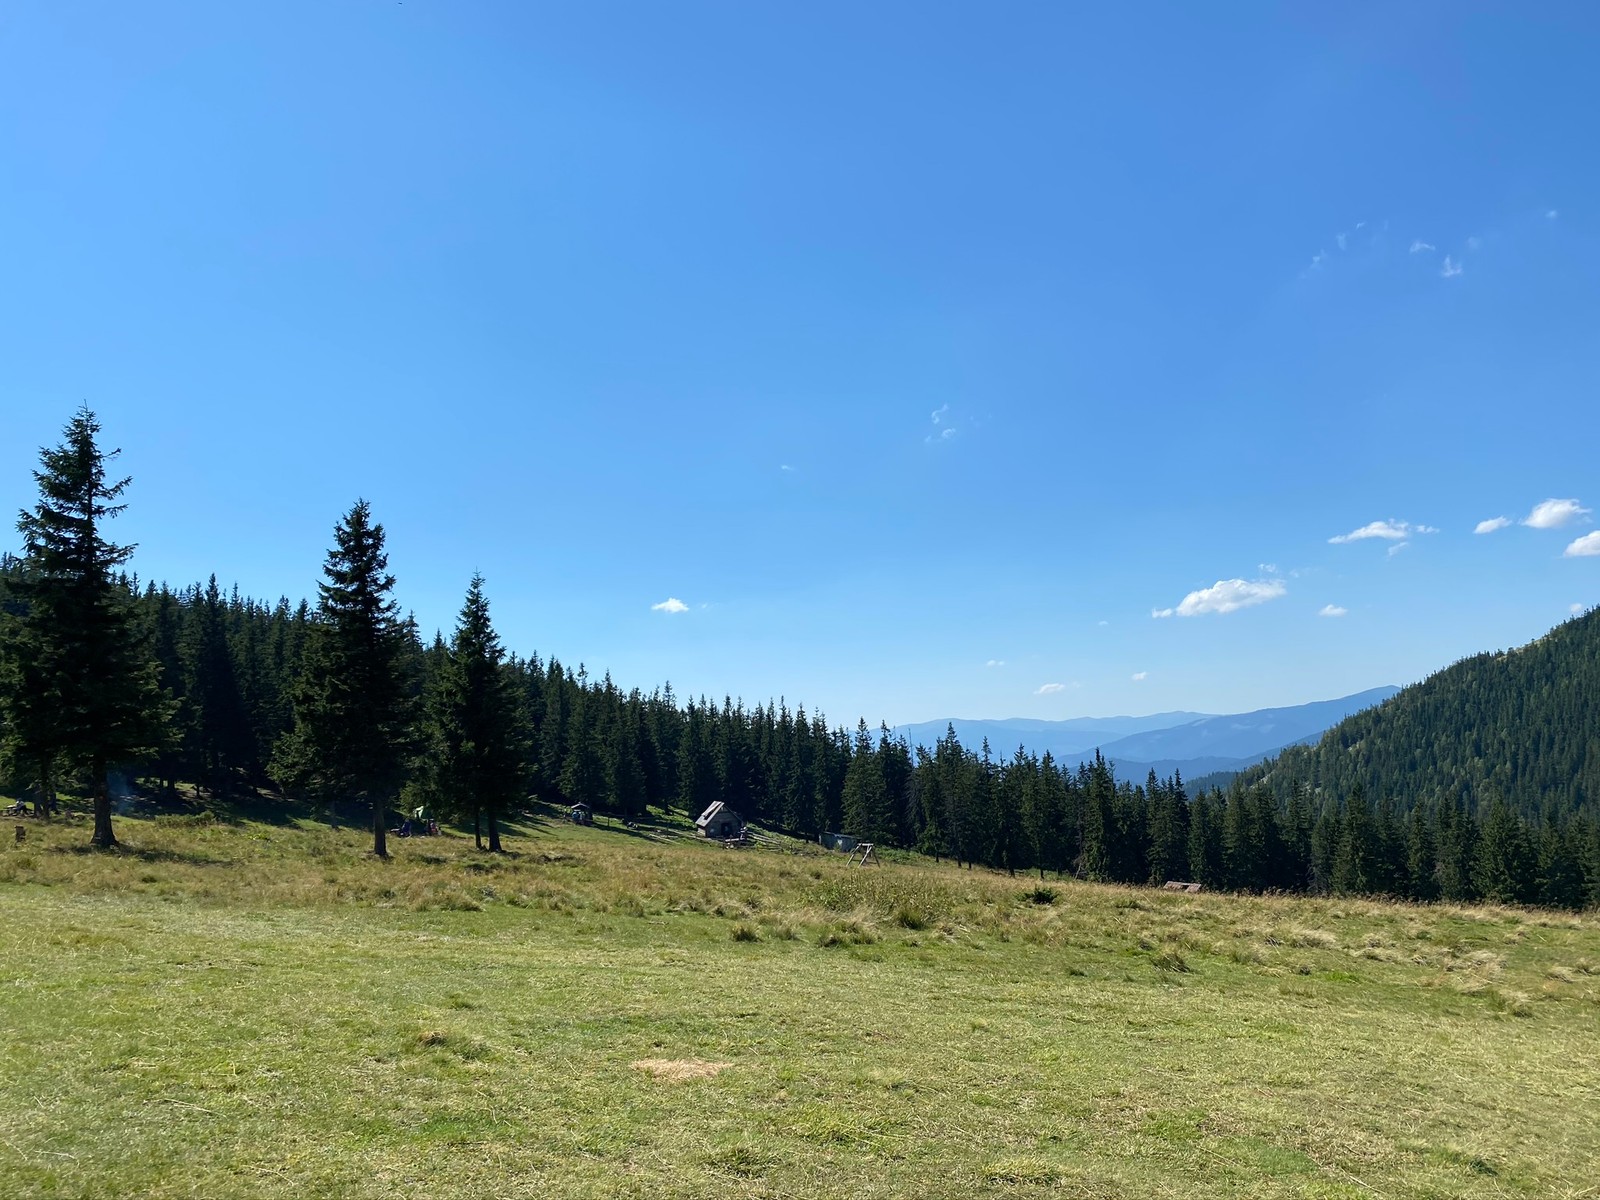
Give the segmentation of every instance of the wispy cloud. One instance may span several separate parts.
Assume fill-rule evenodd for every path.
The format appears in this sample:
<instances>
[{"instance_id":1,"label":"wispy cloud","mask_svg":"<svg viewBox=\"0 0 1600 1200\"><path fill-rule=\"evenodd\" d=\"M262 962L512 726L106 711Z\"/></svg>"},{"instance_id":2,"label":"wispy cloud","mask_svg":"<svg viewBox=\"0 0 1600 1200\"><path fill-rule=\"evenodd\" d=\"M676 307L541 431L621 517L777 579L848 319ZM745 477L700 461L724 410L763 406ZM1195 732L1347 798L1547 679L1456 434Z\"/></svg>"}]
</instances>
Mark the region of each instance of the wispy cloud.
<instances>
[{"instance_id":1,"label":"wispy cloud","mask_svg":"<svg viewBox=\"0 0 1600 1200\"><path fill-rule=\"evenodd\" d=\"M1040 696L1056 694L1065 690L1067 685L1057 682L1043 684L1033 693Z\"/></svg>"},{"instance_id":2,"label":"wispy cloud","mask_svg":"<svg viewBox=\"0 0 1600 1200\"><path fill-rule=\"evenodd\" d=\"M1539 529L1550 529L1562 527L1579 518L1589 515L1591 510L1580 505L1576 499L1548 499L1534 506L1527 518L1521 523L1528 527Z\"/></svg>"},{"instance_id":3,"label":"wispy cloud","mask_svg":"<svg viewBox=\"0 0 1600 1200\"><path fill-rule=\"evenodd\" d=\"M1435 246L1420 239L1414 239L1409 248L1409 253L1414 254L1425 252L1431 252L1436 250Z\"/></svg>"},{"instance_id":4,"label":"wispy cloud","mask_svg":"<svg viewBox=\"0 0 1600 1200\"><path fill-rule=\"evenodd\" d=\"M1475 236L1469 236L1466 240L1466 246L1468 250L1474 252L1480 249L1483 243L1481 237Z\"/></svg>"},{"instance_id":5,"label":"wispy cloud","mask_svg":"<svg viewBox=\"0 0 1600 1200\"><path fill-rule=\"evenodd\" d=\"M931 413L931 420L934 425L940 425L948 413L951 406L947 403Z\"/></svg>"},{"instance_id":6,"label":"wispy cloud","mask_svg":"<svg viewBox=\"0 0 1600 1200\"><path fill-rule=\"evenodd\" d=\"M1344 607L1330 603L1325 605L1318 613L1318 617L1331 618L1338 618L1347 615L1348 609Z\"/></svg>"},{"instance_id":7,"label":"wispy cloud","mask_svg":"<svg viewBox=\"0 0 1600 1200\"><path fill-rule=\"evenodd\" d=\"M780 471L786 473L793 473L797 469L793 466L785 463L786 464L780 464Z\"/></svg>"},{"instance_id":8,"label":"wispy cloud","mask_svg":"<svg viewBox=\"0 0 1600 1200\"><path fill-rule=\"evenodd\" d=\"M1287 593L1286 585L1280 579L1267 579L1252 581L1241 579L1220 580L1210 587L1191 592L1178 604L1171 608L1151 610L1154 618L1190 617L1208 614L1227 614L1281 597Z\"/></svg>"},{"instance_id":9,"label":"wispy cloud","mask_svg":"<svg viewBox=\"0 0 1600 1200\"><path fill-rule=\"evenodd\" d=\"M1401 541L1415 534L1426 534L1439 532L1437 528L1424 525L1417 525L1392 519L1374 521L1347 534L1336 535L1328 539L1329 544L1343 544L1372 539L1379 539L1391 541Z\"/></svg>"},{"instance_id":10,"label":"wispy cloud","mask_svg":"<svg viewBox=\"0 0 1600 1200\"><path fill-rule=\"evenodd\" d=\"M1600 556L1600 529L1584 535L1576 539L1566 547L1563 556L1568 558Z\"/></svg>"},{"instance_id":11,"label":"wispy cloud","mask_svg":"<svg viewBox=\"0 0 1600 1200\"><path fill-rule=\"evenodd\" d=\"M1583 613L1586 609L1585 605L1581 603L1575 603L1571 605L1569 610L1571 614L1576 615Z\"/></svg>"},{"instance_id":12,"label":"wispy cloud","mask_svg":"<svg viewBox=\"0 0 1600 1200\"><path fill-rule=\"evenodd\" d=\"M992 658L986 661L986 667L993 668L1002 667L1006 665L1005 660L994 659Z\"/></svg>"},{"instance_id":13,"label":"wispy cloud","mask_svg":"<svg viewBox=\"0 0 1600 1200\"><path fill-rule=\"evenodd\" d=\"M927 434L924 439L925 443L931 444L952 439L957 434L957 427L949 423L950 405L947 403L930 413L930 420L935 429Z\"/></svg>"},{"instance_id":14,"label":"wispy cloud","mask_svg":"<svg viewBox=\"0 0 1600 1200\"><path fill-rule=\"evenodd\" d=\"M1345 251L1347 244L1347 233L1341 232L1336 235L1336 244L1341 252Z\"/></svg>"},{"instance_id":15,"label":"wispy cloud","mask_svg":"<svg viewBox=\"0 0 1600 1200\"><path fill-rule=\"evenodd\" d=\"M1147 679L1148 675L1148 671L1140 671L1135 673L1131 676L1131 680L1135 682L1141 682Z\"/></svg>"},{"instance_id":16,"label":"wispy cloud","mask_svg":"<svg viewBox=\"0 0 1600 1200\"><path fill-rule=\"evenodd\" d=\"M1463 266L1451 256L1447 254L1440 270L1441 277L1446 278L1457 277L1463 273Z\"/></svg>"},{"instance_id":17,"label":"wispy cloud","mask_svg":"<svg viewBox=\"0 0 1600 1200\"><path fill-rule=\"evenodd\" d=\"M1390 545L1387 550L1386 557L1393 557L1409 547L1411 545L1410 541L1401 541Z\"/></svg>"},{"instance_id":18,"label":"wispy cloud","mask_svg":"<svg viewBox=\"0 0 1600 1200\"><path fill-rule=\"evenodd\" d=\"M1480 535L1489 534L1510 526L1513 522L1505 516L1497 516L1497 517L1481 521L1474 527L1474 533Z\"/></svg>"},{"instance_id":19,"label":"wispy cloud","mask_svg":"<svg viewBox=\"0 0 1600 1200\"><path fill-rule=\"evenodd\" d=\"M1545 214L1546 218L1550 220L1554 220L1558 218L1559 214L1558 210L1551 208Z\"/></svg>"},{"instance_id":20,"label":"wispy cloud","mask_svg":"<svg viewBox=\"0 0 1600 1200\"><path fill-rule=\"evenodd\" d=\"M675 597L669 597L667 600L651 605L651 611L663 612L670 614L678 614L689 611L689 606Z\"/></svg>"}]
</instances>

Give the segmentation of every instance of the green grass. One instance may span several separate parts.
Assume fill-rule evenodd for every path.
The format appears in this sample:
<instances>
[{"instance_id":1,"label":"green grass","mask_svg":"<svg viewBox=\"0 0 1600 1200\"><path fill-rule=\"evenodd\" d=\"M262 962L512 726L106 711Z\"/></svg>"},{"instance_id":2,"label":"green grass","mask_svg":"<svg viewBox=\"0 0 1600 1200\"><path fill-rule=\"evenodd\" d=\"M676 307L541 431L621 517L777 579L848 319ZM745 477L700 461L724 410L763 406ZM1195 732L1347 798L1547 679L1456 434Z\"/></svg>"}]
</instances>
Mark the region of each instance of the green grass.
<instances>
[{"instance_id":1,"label":"green grass","mask_svg":"<svg viewBox=\"0 0 1600 1200\"><path fill-rule=\"evenodd\" d=\"M392 842L393 862L370 860L358 831L161 819L120 821L124 854L84 854L85 826L28 824L28 841L0 850L0 1194L7 1197L1214 1196L1574 1196L1590 1194L1600 1161L1600 919L1509 910L1164 893L1020 879L913 862L853 870L834 857L714 849L665 828L649 836L535 821L493 859L459 836Z\"/></svg>"}]
</instances>

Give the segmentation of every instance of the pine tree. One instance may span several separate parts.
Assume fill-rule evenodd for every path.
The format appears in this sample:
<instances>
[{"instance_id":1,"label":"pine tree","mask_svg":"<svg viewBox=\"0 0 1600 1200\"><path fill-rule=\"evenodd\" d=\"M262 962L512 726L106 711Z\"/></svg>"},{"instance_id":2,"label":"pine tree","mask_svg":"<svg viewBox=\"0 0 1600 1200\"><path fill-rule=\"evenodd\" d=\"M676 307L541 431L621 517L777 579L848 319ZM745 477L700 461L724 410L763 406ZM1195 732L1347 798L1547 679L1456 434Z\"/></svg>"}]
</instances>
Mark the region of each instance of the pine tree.
<instances>
[{"instance_id":1,"label":"pine tree","mask_svg":"<svg viewBox=\"0 0 1600 1200\"><path fill-rule=\"evenodd\" d=\"M1527 903L1535 899L1537 890L1537 863L1525 826L1498 793L1491 802L1489 813L1483 824L1476 860L1474 879L1477 889L1485 899L1505 903Z\"/></svg>"},{"instance_id":2,"label":"pine tree","mask_svg":"<svg viewBox=\"0 0 1600 1200\"><path fill-rule=\"evenodd\" d=\"M528 747L525 722L515 682L504 666L504 650L493 627L481 575L473 575L454 634L433 678L427 695L427 745L422 772L425 794L445 811L458 816L472 814L475 831L487 822L490 852L500 852L499 822L526 795Z\"/></svg>"},{"instance_id":3,"label":"pine tree","mask_svg":"<svg viewBox=\"0 0 1600 1200\"><path fill-rule=\"evenodd\" d=\"M401 617L392 593L395 579L388 571L383 527L372 522L369 504L360 499L335 527L335 544L326 557L317 618L311 623L303 668L295 691L294 722L274 768L280 778L328 799L360 798L370 803L375 855L386 856L386 818L402 782L411 741L412 699L406 664L412 653L413 627Z\"/></svg>"},{"instance_id":4,"label":"pine tree","mask_svg":"<svg viewBox=\"0 0 1600 1200\"><path fill-rule=\"evenodd\" d=\"M121 451L102 451L95 440L102 429L91 411L83 407L68 423L62 445L41 452L41 469L33 473L40 491L37 505L20 515L18 526L24 541L24 566L12 585L26 609L6 639L9 750L36 769L47 804L53 798L56 773L65 765L85 767L94 791L93 845L104 848L118 844L112 826L108 772L117 765L146 756L158 748L166 736L170 707L159 687L159 668L130 590L115 571L130 558L134 547L116 545L104 537L104 525L125 509L119 501L132 480L109 480L106 470Z\"/></svg>"}]
</instances>

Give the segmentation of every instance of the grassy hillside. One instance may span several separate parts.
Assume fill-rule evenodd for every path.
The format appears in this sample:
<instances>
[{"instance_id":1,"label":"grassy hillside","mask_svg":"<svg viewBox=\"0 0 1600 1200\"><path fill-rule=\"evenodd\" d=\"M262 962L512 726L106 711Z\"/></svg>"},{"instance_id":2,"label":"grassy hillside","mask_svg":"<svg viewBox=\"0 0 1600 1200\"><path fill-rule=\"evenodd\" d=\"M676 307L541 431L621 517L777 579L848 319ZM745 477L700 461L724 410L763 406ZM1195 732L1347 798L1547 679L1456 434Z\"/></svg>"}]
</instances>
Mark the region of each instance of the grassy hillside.
<instances>
[{"instance_id":1,"label":"grassy hillside","mask_svg":"<svg viewBox=\"0 0 1600 1200\"><path fill-rule=\"evenodd\" d=\"M1477 655L1446 668L1377 707L1347 718L1310 746L1290 747L1275 760L1240 775L1246 786L1264 780L1285 796L1292 781L1301 781L1329 796L1345 796L1359 782L1370 798L1389 796L1402 808L1448 798L1478 805L1497 792L1527 817L1585 812L1600 815L1600 608L1566 622L1523 648Z\"/></svg>"},{"instance_id":2,"label":"grassy hillside","mask_svg":"<svg viewBox=\"0 0 1600 1200\"><path fill-rule=\"evenodd\" d=\"M1600 1066L1600 918L1475 908L1177 894L1007 877L915 861L857 870L822 854L720 850L664 829L640 834L533 821L494 859L458 836L400 842L390 863L365 857L358 830L159 820L122 821L123 855L83 853L84 828L28 824L27 843L0 848L1 1100L0 1195L31 1196L1125 1196L1578 1196L1592 1184L1600 1139L1593 1117Z\"/></svg>"}]
</instances>

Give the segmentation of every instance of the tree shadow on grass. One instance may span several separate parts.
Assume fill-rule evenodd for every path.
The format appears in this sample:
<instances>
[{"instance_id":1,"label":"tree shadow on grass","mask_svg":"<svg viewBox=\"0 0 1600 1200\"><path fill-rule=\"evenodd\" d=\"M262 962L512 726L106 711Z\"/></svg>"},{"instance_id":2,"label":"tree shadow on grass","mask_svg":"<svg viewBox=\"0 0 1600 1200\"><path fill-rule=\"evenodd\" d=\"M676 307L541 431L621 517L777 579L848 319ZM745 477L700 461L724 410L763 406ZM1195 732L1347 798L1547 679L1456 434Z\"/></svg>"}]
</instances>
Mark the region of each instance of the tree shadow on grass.
<instances>
[{"instance_id":1,"label":"tree shadow on grass","mask_svg":"<svg viewBox=\"0 0 1600 1200\"><path fill-rule=\"evenodd\" d=\"M49 853L84 857L93 855L123 858L152 863L174 863L197 866L226 867L235 865L235 860L215 857L198 852L148 848L119 843L117 846L106 848L85 844L49 847Z\"/></svg>"}]
</instances>

